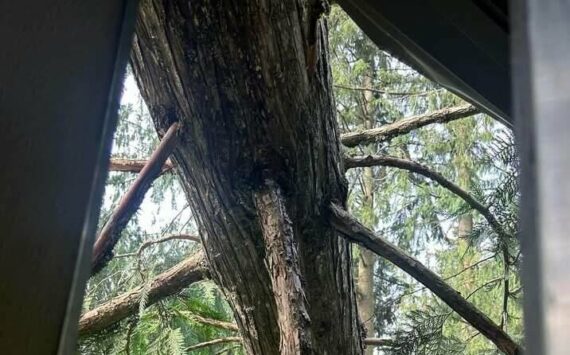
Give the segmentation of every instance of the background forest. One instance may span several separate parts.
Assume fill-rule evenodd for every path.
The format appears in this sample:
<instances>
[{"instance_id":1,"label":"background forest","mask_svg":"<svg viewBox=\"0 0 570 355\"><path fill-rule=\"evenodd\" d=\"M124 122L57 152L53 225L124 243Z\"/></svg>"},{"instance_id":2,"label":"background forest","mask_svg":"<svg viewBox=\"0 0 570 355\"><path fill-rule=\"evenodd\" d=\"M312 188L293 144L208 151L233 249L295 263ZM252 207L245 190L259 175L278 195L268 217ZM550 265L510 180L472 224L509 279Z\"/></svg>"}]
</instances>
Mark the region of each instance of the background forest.
<instances>
[{"instance_id":1,"label":"background forest","mask_svg":"<svg viewBox=\"0 0 570 355\"><path fill-rule=\"evenodd\" d=\"M521 291L519 276L520 254L517 239L517 160L511 129L479 112L460 99L376 47L338 7L333 7L328 19L331 63L340 133L358 132L400 123L404 119L434 115L439 112L462 111L460 118L429 125L384 139L370 139L367 145L352 146L346 138L343 149L348 156L349 207L353 215L377 233L417 258L434 271L505 330L519 343L523 342ZM85 312L138 287L138 312L101 331L83 333L78 350L81 354L239 354L243 352L230 309L213 282L205 280L194 284L173 296L158 301L148 298L153 279L199 249L198 232L183 191L173 170L167 170L153 183L141 207L126 227L115 249L115 256L106 267L90 279L83 305ZM423 286L391 264L369 251L353 246L354 270L360 316L369 337L377 338L379 346L366 349L369 354L493 354L497 348ZM112 154L114 159L146 160L158 144L151 118L136 89L132 75L128 74ZM100 223L101 228L137 175L131 172L111 171L108 178ZM465 193L467 198L458 194L434 177L434 173ZM418 164L405 166L381 158L387 156ZM479 203L480 209L474 208L474 201Z\"/></svg>"}]
</instances>

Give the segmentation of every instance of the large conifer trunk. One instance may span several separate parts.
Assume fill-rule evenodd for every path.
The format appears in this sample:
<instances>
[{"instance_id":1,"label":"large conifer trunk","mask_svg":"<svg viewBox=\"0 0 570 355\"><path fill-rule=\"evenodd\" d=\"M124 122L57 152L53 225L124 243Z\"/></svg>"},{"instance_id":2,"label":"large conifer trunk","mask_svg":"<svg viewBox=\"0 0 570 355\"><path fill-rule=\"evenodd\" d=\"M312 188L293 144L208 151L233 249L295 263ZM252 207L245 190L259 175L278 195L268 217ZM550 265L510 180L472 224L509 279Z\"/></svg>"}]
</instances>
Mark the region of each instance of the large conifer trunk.
<instances>
[{"instance_id":1,"label":"large conifer trunk","mask_svg":"<svg viewBox=\"0 0 570 355\"><path fill-rule=\"evenodd\" d=\"M350 248L327 224L325 212L330 201L344 202L346 195L326 48L326 29L318 20L321 3L302 0L186 0L142 1L131 60L136 77L159 134L163 134L172 122L181 122L181 142L174 155L187 195L198 221L212 276L224 292L233 309L248 352L252 354L360 354L362 349L351 269Z\"/></svg>"}]
</instances>

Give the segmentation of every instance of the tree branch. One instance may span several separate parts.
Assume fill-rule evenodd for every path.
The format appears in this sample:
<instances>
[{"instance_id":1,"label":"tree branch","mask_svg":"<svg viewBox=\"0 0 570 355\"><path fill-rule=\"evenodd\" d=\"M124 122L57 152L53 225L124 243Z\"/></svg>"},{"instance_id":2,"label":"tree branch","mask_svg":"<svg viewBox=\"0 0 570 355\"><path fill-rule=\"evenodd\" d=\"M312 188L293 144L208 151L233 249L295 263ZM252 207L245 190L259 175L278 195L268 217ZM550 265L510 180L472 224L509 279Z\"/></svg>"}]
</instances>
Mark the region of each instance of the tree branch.
<instances>
[{"instance_id":1,"label":"tree branch","mask_svg":"<svg viewBox=\"0 0 570 355\"><path fill-rule=\"evenodd\" d=\"M471 116L480 112L473 105L461 105L436 111L423 115L419 115L401 119L393 123L376 128L361 131L346 133L341 135L341 143L348 147L353 147L362 144L367 144L375 142L381 142L389 140L394 137L408 133L413 130L435 123L446 123L455 120Z\"/></svg>"},{"instance_id":2,"label":"tree branch","mask_svg":"<svg viewBox=\"0 0 570 355\"><path fill-rule=\"evenodd\" d=\"M201 242L199 237L191 235L187 235L183 234L184 235L172 235L164 237L159 239L147 241L142 244L141 245L138 250L136 254L140 256L144 250L152 245L161 243L172 240L187 240L199 243Z\"/></svg>"},{"instance_id":3,"label":"tree branch","mask_svg":"<svg viewBox=\"0 0 570 355\"><path fill-rule=\"evenodd\" d=\"M520 354L522 350L504 331L489 318L464 298L436 274L422 264L416 259L408 255L396 246L378 237L370 230L361 224L343 209L334 203L330 207L330 222L338 231L348 239L365 247L391 262L428 288L463 318L495 344L499 349L507 354Z\"/></svg>"},{"instance_id":4,"label":"tree branch","mask_svg":"<svg viewBox=\"0 0 570 355\"><path fill-rule=\"evenodd\" d=\"M378 347L393 347L395 342L391 339L381 338L365 338L363 342L366 346L367 345Z\"/></svg>"},{"instance_id":5,"label":"tree branch","mask_svg":"<svg viewBox=\"0 0 570 355\"><path fill-rule=\"evenodd\" d=\"M147 160L141 159L129 159L115 158L111 158L109 166L109 171L127 172L134 173L139 173L143 169L147 162ZM172 171L174 167L173 163L168 159L167 159L161 169L161 174Z\"/></svg>"},{"instance_id":6,"label":"tree branch","mask_svg":"<svg viewBox=\"0 0 570 355\"><path fill-rule=\"evenodd\" d=\"M186 352L189 352L197 350L202 348L220 344L230 342L241 342L243 338L239 337L223 337L225 338L220 338L200 343L191 346L185 349Z\"/></svg>"},{"instance_id":7,"label":"tree branch","mask_svg":"<svg viewBox=\"0 0 570 355\"><path fill-rule=\"evenodd\" d=\"M197 322L207 325L232 331L239 331L237 324L231 322L227 322L209 318L207 318L197 315L193 314L189 316L189 317Z\"/></svg>"},{"instance_id":8,"label":"tree branch","mask_svg":"<svg viewBox=\"0 0 570 355\"><path fill-rule=\"evenodd\" d=\"M155 244L166 242L172 240L187 240L199 243L201 242L200 238L196 236L182 234L182 235L173 234L175 235L170 235L159 239L147 241L141 244L136 252L117 255L113 257L118 258L122 258L127 257L140 256L145 249Z\"/></svg>"},{"instance_id":9,"label":"tree branch","mask_svg":"<svg viewBox=\"0 0 570 355\"><path fill-rule=\"evenodd\" d=\"M395 96L419 96L428 95L431 91L421 92L398 92L388 91L380 89L365 87L358 87L336 84L333 87L347 90L356 91L372 92L373 93L390 95Z\"/></svg>"},{"instance_id":10,"label":"tree branch","mask_svg":"<svg viewBox=\"0 0 570 355\"><path fill-rule=\"evenodd\" d=\"M113 249L119 238L121 233L133 215L138 209L152 183L158 176L166 160L169 156L178 142L178 123L174 123L168 130L158 146L127 192L121 199L118 205L98 236L93 249L92 260L92 273L95 273L102 269L112 257L113 253Z\"/></svg>"},{"instance_id":11,"label":"tree branch","mask_svg":"<svg viewBox=\"0 0 570 355\"><path fill-rule=\"evenodd\" d=\"M203 251L198 253L181 262L165 272L159 275L151 281L148 291L148 300L146 304L147 307L168 296L175 294L193 283L204 280L209 277L208 268ZM83 314L79 322L79 335L83 336L98 332L115 323L135 313L138 309L144 287L142 285L136 288L110 300L99 306Z\"/></svg>"},{"instance_id":12,"label":"tree branch","mask_svg":"<svg viewBox=\"0 0 570 355\"><path fill-rule=\"evenodd\" d=\"M503 228L489 209L460 187L447 179L442 175L419 163L404 159L389 156L367 155L369 156L349 157L345 157L345 167L348 168L378 166L385 166L398 168L422 175L436 182L465 201L470 207L478 211L485 219L498 236L504 240L511 237Z\"/></svg>"}]
</instances>

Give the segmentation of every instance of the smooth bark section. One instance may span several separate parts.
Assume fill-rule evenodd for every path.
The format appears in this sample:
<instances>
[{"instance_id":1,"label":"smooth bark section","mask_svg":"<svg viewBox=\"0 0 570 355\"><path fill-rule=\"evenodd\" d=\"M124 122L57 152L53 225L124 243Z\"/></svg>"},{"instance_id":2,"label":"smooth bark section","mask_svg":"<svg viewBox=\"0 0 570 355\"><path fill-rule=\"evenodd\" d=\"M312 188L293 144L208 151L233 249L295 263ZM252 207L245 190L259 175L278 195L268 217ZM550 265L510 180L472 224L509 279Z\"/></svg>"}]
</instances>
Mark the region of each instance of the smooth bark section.
<instances>
[{"instance_id":1,"label":"smooth bark section","mask_svg":"<svg viewBox=\"0 0 570 355\"><path fill-rule=\"evenodd\" d=\"M266 181L260 190L255 193L255 202L266 250L266 261L270 274L274 297L278 314L278 324L280 332L280 354L286 355L303 354L314 354L311 343L310 320L307 310L306 298L302 283L297 246L294 237L291 219L289 218L282 193L278 186L272 181Z\"/></svg>"},{"instance_id":2,"label":"smooth bark section","mask_svg":"<svg viewBox=\"0 0 570 355\"><path fill-rule=\"evenodd\" d=\"M436 182L465 201L469 206L479 212L485 219L498 236L506 239L511 237L503 228L494 215L490 212L489 208L485 206L466 191L456 184L447 179L442 175L432 170L426 166L410 160L398 158L390 156L368 155L369 156L349 157L345 157L345 165L346 169L358 167L383 166L392 167L403 169L426 177Z\"/></svg>"},{"instance_id":3,"label":"smooth bark section","mask_svg":"<svg viewBox=\"0 0 570 355\"><path fill-rule=\"evenodd\" d=\"M117 242L121 233L142 202L146 193L154 180L158 177L165 162L172 152L178 141L178 123L174 123L169 128L158 146L127 192L121 199L118 205L98 236L93 249L92 258L92 274L100 271L113 256L113 249Z\"/></svg>"},{"instance_id":4,"label":"smooth bark section","mask_svg":"<svg viewBox=\"0 0 570 355\"><path fill-rule=\"evenodd\" d=\"M181 262L170 269L154 278L151 282L148 291L148 299L145 305L149 306L168 296L175 294L185 288L196 282L201 281L209 277L207 264L203 252L199 252ZM117 297L87 312L81 316L79 323L79 332L80 336L84 336L92 334L102 330L137 312L145 286L142 285Z\"/></svg>"},{"instance_id":5,"label":"smooth bark section","mask_svg":"<svg viewBox=\"0 0 570 355\"><path fill-rule=\"evenodd\" d=\"M125 172L134 173L140 173L146 164L148 160L142 159L129 159L115 158L111 158L109 166L109 171ZM163 166L162 165L161 173L171 172L174 168L173 164L170 160L166 160Z\"/></svg>"},{"instance_id":6,"label":"smooth bark section","mask_svg":"<svg viewBox=\"0 0 570 355\"><path fill-rule=\"evenodd\" d=\"M417 260L394 245L376 236L372 231L361 224L342 208L333 203L330 207L330 221L335 228L349 240L365 247L391 262L428 288L483 335L493 342L500 350L507 354L511 355L523 353L521 347L510 338L500 327L452 288L440 277Z\"/></svg>"},{"instance_id":7,"label":"smooth bark section","mask_svg":"<svg viewBox=\"0 0 570 355\"><path fill-rule=\"evenodd\" d=\"M423 115L419 115L401 119L393 123L379 127L361 131L346 133L341 135L341 143L348 147L353 147L362 144L387 141L396 136L406 134L413 130L435 123L446 123L455 120L468 117L480 112L474 106L467 104L439 110Z\"/></svg>"}]
</instances>

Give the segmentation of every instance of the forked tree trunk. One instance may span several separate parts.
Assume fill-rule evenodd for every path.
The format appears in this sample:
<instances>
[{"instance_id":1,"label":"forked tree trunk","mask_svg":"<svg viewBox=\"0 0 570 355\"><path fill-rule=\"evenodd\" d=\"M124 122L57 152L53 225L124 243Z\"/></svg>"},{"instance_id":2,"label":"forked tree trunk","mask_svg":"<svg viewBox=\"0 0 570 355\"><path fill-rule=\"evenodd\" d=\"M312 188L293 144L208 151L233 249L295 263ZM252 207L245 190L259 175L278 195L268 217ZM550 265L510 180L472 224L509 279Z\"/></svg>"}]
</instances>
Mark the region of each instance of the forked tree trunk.
<instances>
[{"instance_id":1,"label":"forked tree trunk","mask_svg":"<svg viewBox=\"0 0 570 355\"><path fill-rule=\"evenodd\" d=\"M208 1L142 0L133 49L132 64L139 86L160 134L174 121L180 122L180 144L173 154L187 195L198 221L212 276L223 291L233 310L249 354L362 354L361 328L358 321L348 244L338 236L324 218L329 201L344 203L346 193L327 58L326 29L319 19L322 1L290 0L242 0Z\"/></svg>"}]
</instances>

